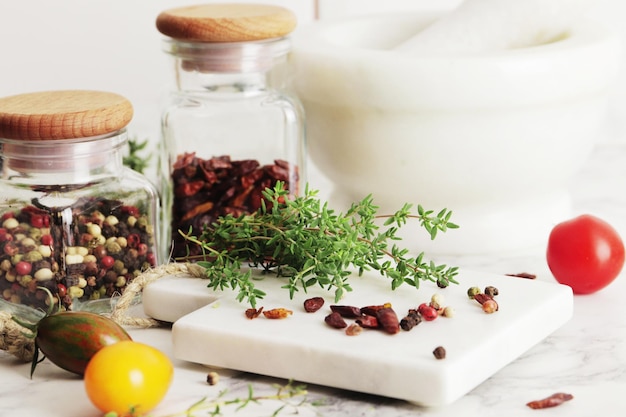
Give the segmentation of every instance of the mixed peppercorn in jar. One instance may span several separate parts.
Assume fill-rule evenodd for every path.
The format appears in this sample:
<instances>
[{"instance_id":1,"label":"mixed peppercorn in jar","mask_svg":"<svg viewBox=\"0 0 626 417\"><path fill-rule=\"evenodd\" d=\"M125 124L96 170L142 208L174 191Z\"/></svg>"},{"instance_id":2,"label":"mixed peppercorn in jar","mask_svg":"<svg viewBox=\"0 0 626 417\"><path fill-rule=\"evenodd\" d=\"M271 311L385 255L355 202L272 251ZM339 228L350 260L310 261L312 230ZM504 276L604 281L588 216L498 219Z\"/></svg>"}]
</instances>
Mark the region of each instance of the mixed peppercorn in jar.
<instances>
[{"instance_id":1,"label":"mixed peppercorn in jar","mask_svg":"<svg viewBox=\"0 0 626 417\"><path fill-rule=\"evenodd\" d=\"M126 126L132 116L132 106L126 99L116 94L94 91L54 91L19 95L0 99L0 161L2 172L0 179L0 293L4 299L14 303L45 309L51 300L66 309L72 309L77 301L86 302L121 294L130 282L143 271L157 264L158 200L156 190L145 177L123 166L122 150L127 141Z\"/></svg>"}]
</instances>

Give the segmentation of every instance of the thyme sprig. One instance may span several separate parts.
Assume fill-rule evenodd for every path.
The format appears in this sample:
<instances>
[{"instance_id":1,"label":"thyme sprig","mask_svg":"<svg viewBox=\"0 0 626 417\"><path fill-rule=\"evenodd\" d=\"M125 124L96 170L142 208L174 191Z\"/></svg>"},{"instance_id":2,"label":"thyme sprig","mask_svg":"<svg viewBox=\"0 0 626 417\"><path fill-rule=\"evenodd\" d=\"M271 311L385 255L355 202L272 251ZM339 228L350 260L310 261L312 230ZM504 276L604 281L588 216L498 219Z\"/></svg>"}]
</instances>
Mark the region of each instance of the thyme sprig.
<instances>
[{"instance_id":1,"label":"thyme sprig","mask_svg":"<svg viewBox=\"0 0 626 417\"><path fill-rule=\"evenodd\" d=\"M339 301L345 292L352 291L348 278L355 268L361 276L364 271L375 270L391 280L391 288L395 289L404 283L419 289L420 281L433 281L442 288L454 283L458 268L439 265L424 259L424 252L414 257L409 254L409 250L394 242L401 240L397 232L411 219L417 219L433 240L441 232L459 227L450 221L452 212L446 209L435 213L418 205L415 211L412 204L406 204L393 214L387 215L378 214L371 195L352 205L345 214L337 213L317 198L318 191L306 187L304 195L291 198L280 181L275 187L266 189L261 207L256 213L237 216L227 215L219 218L212 224L205 226L198 236L180 231L188 242L201 246L203 254L197 263L206 269L210 288L238 290L237 300L241 302L245 300L253 307L266 293L255 287L251 269L242 269L245 264L290 279L283 287L288 290L291 298L301 289L306 292L309 287L318 285L330 291L334 290L335 300ZM384 219L382 230L378 225Z\"/></svg>"},{"instance_id":2,"label":"thyme sprig","mask_svg":"<svg viewBox=\"0 0 626 417\"><path fill-rule=\"evenodd\" d=\"M123 164L133 170L143 174L149 165L152 157L152 152L151 152L144 156L142 156L142 152L144 152L149 144L149 140L140 141L136 139L128 139L128 151L127 155L123 156Z\"/></svg>"},{"instance_id":3,"label":"thyme sprig","mask_svg":"<svg viewBox=\"0 0 626 417\"><path fill-rule=\"evenodd\" d=\"M307 398L308 392L306 386L290 380L287 384L283 385L277 384L272 384L276 391L271 394L257 394L254 390L253 386L249 384L246 396L227 398L228 390L224 390L220 391L216 398L212 399L205 397L197 401L183 411L165 415L161 417L189 417L210 416L215 417L224 416L223 411L226 407L235 407L235 411L239 411L252 404L259 404L269 401L280 401L279 406L272 412L271 417L279 416L283 411L296 411L305 405L317 405L314 403L308 403ZM136 408L131 408L128 413L123 417L150 417L137 413ZM103 417L121 417L115 412L108 412Z\"/></svg>"}]
</instances>

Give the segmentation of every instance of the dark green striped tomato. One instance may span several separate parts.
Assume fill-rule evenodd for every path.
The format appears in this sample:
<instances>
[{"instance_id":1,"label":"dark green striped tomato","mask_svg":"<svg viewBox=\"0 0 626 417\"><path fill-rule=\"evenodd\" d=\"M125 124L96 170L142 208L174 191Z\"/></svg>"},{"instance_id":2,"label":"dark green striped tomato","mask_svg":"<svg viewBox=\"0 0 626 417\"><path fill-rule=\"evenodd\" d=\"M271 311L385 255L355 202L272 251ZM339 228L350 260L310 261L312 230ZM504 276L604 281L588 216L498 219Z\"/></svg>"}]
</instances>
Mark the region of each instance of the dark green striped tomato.
<instances>
[{"instance_id":1,"label":"dark green striped tomato","mask_svg":"<svg viewBox=\"0 0 626 417\"><path fill-rule=\"evenodd\" d=\"M64 311L44 317L37 325L35 342L39 350L54 364L68 371L78 374L83 375L87 364L94 354L102 348L120 341L132 340L125 330L113 320L97 314L88 312L70 312Z\"/></svg>"}]
</instances>

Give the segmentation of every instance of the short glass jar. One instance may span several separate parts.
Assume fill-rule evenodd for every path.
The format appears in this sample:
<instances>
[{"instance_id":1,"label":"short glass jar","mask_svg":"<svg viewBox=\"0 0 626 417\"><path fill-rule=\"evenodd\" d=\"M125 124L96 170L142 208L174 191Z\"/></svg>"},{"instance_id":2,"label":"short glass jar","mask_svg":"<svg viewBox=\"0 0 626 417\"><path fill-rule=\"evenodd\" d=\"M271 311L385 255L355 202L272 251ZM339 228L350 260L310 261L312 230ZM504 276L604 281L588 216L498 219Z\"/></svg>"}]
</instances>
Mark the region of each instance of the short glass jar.
<instances>
[{"instance_id":1,"label":"short glass jar","mask_svg":"<svg viewBox=\"0 0 626 417\"><path fill-rule=\"evenodd\" d=\"M156 189L144 176L123 166L123 150L128 138L126 128L133 115L132 105L125 98L113 93L94 91L51 91L0 98L0 292L6 301L46 309L50 302L49 294L38 287L46 287L63 309L75 309L76 304L121 294L129 283L144 270L157 264L158 200Z\"/></svg>"},{"instance_id":2,"label":"short glass jar","mask_svg":"<svg viewBox=\"0 0 626 417\"><path fill-rule=\"evenodd\" d=\"M291 46L289 35L296 25L294 14L282 7L244 4L211 4L163 11L157 18L157 29L165 35L164 50L173 58L174 82L162 114L162 149L159 170L162 203L165 216L162 235L171 245L165 254L175 259L193 260L201 251L197 246L189 244L179 231L197 233L220 216L231 214L236 216L256 211L261 205L262 191L281 180L292 195L301 193L306 176L304 117L301 103L290 91L288 56Z\"/></svg>"}]
</instances>

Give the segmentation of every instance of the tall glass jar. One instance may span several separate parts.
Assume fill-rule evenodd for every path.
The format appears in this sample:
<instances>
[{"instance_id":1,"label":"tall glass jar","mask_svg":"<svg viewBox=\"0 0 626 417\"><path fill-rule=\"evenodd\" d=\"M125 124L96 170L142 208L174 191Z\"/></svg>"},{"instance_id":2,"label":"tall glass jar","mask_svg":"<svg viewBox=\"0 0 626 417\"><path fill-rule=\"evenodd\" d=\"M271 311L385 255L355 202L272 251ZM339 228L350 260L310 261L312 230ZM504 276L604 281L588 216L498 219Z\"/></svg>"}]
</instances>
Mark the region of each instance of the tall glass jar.
<instances>
[{"instance_id":1,"label":"tall glass jar","mask_svg":"<svg viewBox=\"0 0 626 417\"><path fill-rule=\"evenodd\" d=\"M291 194L299 193L305 180L305 141L303 111L300 102L289 91L289 75L288 56L291 46L289 35L296 25L294 14L282 7L242 4L209 4L163 11L157 18L157 27L164 36L164 49L173 59L174 85L169 94L162 116L163 150L159 168L163 209L165 214L163 235L171 245L166 254L175 259L191 259L200 252L199 248L188 244L179 231L196 233L219 217L228 214L238 215L256 211L261 205L261 192L268 187L274 187L277 181L283 181Z\"/></svg>"},{"instance_id":2,"label":"tall glass jar","mask_svg":"<svg viewBox=\"0 0 626 417\"><path fill-rule=\"evenodd\" d=\"M46 308L50 301L49 294L39 287L47 288L63 309L74 309L76 303L100 299L122 293L128 284L145 269L157 264L158 201L156 189L146 178L123 166L123 148L127 141L126 127L132 117L133 108L125 98L113 93L94 91L51 91L0 98L0 292L5 300L38 308Z\"/></svg>"}]
</instances>

